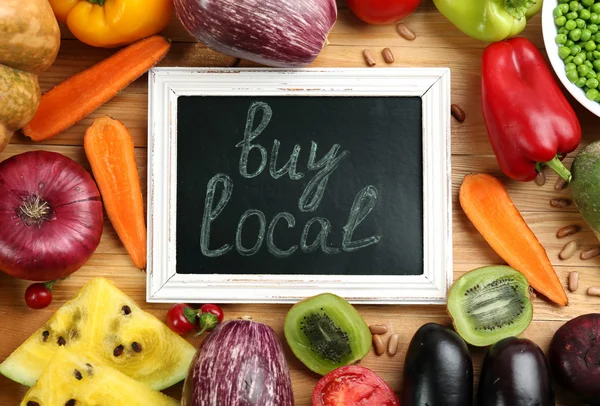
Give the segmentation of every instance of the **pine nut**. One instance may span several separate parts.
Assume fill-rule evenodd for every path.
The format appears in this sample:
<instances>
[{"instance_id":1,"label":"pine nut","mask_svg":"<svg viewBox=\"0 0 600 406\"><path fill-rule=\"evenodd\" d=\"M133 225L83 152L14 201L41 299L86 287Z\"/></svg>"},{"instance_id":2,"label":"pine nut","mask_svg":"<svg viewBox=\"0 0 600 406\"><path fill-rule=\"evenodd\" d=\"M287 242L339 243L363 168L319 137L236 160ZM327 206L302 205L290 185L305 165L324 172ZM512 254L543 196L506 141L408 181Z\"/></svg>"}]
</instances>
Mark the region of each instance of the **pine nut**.
<instances>
[{"instance_id":1,"label":"pine nut","mask_svg":"<svg viewBox=\"0 0 600 406\"><path fill-rule=\"evenodd\" d=\"M535 183L539 186L543 186L545 184L546 180L545 174L543 170L539 172L538 173L535 179Z\"/></svg>"},{"instance_id":2,"label":"pine nut","mask_svg":"<svg viewBox=\"0 0 600 406\"><path fill-rule=\"evenodd\" d=\"M597 246L587 250L581 252L580 258L583 260L587 260L591 259L600 255L600 246Z\"/></svg>"},{"instance_id":3,"label":"pine nut","mask_svg":"<svg viewBox=\"0 0 600 406\"><path fill-rule=\"evenodd\" d=\"M370 325L369 328L372 334L383 334L387 333L388 329L386 325Z\"/></svg>"},{"instance_id":4,"label":"pine nut","mask_svg":"<svg viewBox=\"0 0 600 406\"><path fill-rule=\"evenodd\" d=\"M387 48L384 48L382 52L383 57L385 62L389 64L393 63L395 60L393 53L392 53L391 49Z\"/></svg>"},{"instance_id":5,"label":"pine nut","mask_svg":"<svg viewBox=\"0 0 600 406\"><path fill-rule=\"evenodd\" d=\"M456 104L452 104L451 107L451 113L454 118L459 122L461 123L465 121L466 116L464 111L461 107Z\"/></svg>"},{"instance_id":6,"label":"pine nut","mask_svg":"<svg viewBox=\"0 0 600 406\"><path fill-rule=\"evenodd\" d=\"M392 356L396 354L398 347L398 343L399 339L398 334L392 334L388 342L388 354Z\"/></svg>"},{"instance_id":7,"label":"pine nut","mask_svg":"<svg viewBox=\"0 0 600 406\"><path fill-rule=\"evenodd\" d=\"M554 189L558 191L562 190L566 187L567 183L560 177L559 177L556 182L554 188Z\"/></svg>"},{"instance_id":8,"label":"pine nut","mask_svg":"<svg viewBox=\"0 0 600 406\"><path fill-rule=\"evenodd\" d=\"M571 292L575 292L578 289L579 285L579 276L577 271L572 271L574 272L570 272L569 277L568 283L568 287Z\"/></svg>"},{"instance_id":9,"label":"pine nut","mask_svg":"<svg viewBox=\"0 0 600 406\"><path fill-rule=\"evenodd\" d=\"M407 25L403 23L399 23L398 25L397 23L397 30L400 35L404 38L410 41L415 40L416 36L415 32L410 29Z\"/></svg>"},{"instance_id":10,"label":"pine nut","mask_svg":"<svg viewBox=\"0 0 600 406\"><path fill-rule=\"evenodd\" d=\"M570 225L561 228L557 231L556 236L558 238L563 238L577 233L581 231L581 227L577 225Z\"/></svg>"},{"instance_id":11,"label":"pine nut","mask_svg":"<svg viewBox=\"0 0 600 406\"><path fill-rule=\"evenodd\" d=\"M590 296L600 296L600 287L590 287L589 289L588 287L587 294Z\"/></svg>"},{"instance_id":12,"label":"pine nut","mask_svg":"<svg viewBox=\"0 0 600 406\"><path fill-rule=\"evenodd\" d=\"M386 348L382 338L380 334L376 334L372 336L373 342L375 348L375 352L378 356L384 353Z\"/></svg>"},{"instance_id":13,"label":"pine nut","mask_svg":"<svg viewBox=\"0 0 600 406\"><path fill-rule=\"evenodd\" d=\"M559 258L563 260L565 260L571 258L577 249L577 245L576 241L572 240L566 244L565 245L562 250L559 254Z\"/></svg>"},{"instance_id":14,"label":"pine nut","mask_svg":"<svg viewBox=\"0 0 600 406\"><path fill-rule=\"evenodd\" d=\"M555 198L550 200L550 206L551 206L555 208L564 208L570 206L572 203L572 201L568 199L559 199Z\"/></svg>"},{"instance_id":15,"label":"pine nut","mask_svg":"<svg viewBox=\"0 0 600 406\"><path fill-rule=\"evenodd\" d=\"M364 51L363 49L363 56L368 66L372 66L376 65L375 59L369 50L365 49Z\"/></svg>"}]
</instances>

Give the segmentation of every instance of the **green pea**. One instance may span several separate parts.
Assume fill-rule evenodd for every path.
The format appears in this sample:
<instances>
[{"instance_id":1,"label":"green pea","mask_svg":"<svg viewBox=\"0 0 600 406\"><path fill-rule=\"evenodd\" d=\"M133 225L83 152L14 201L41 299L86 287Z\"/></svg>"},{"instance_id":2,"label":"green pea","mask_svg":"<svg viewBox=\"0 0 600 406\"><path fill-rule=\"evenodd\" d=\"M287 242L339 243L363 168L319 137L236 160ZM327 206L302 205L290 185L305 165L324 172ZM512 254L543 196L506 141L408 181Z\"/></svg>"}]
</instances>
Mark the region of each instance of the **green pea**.
<instances>
[{"instance_id":1,"label":"green pea","mask_svg":"<svg viewBox=\"0 0 600 406\"><path fill-rule=\"evenodd\" d=\"M590 11L586 9L583 9L579 11L579 18L583 20L588 20L591 16L591 15ZM559 9L557 10L562 12L558 7L554 10Z\"/></svg>"},{"instance_id":2,"label":"green pea","mask_svg":"<svg viewBox=\"0 0 600 406\"><path fill-rule=\"evenodd\" d=\"M565 24L567 20L565 16L560 16L555 18L555 24L560 27L565 25Z\"/></svg>"},{"instance_id":3,"label":"green pea","mask_svg":"<svg viewBox=\"0 0 600 406\"><path fill-rule=\"evenodd\" d=\"M583 78L578 78L578 79L575 83L576 86L582 88L584 87L587 80L584 76Z\"/></svg>"},{"instance_id":4,"label":"green pea","mask_svg":"<svg viewBox=\"0 0 600 406\"><path fill-rule=\"evenodd\" d=\"M555 39L556 44L560 45L564 45L567 41L568 39L566 35L564 34L558 34Z\"/></svg>"},{"instance_id":5,"label":"green pea","mask_svg":"<svg viewBox=\"0 0 600 406\"><path fill-rule=\"evenodd\" d=\"M557 34L568 34L568 30L563 26L564 27L559 27L557 31Z\"/></svg>"},{"instance_id":6,"label":"green pea","mask_svg":"<svg viewBox=\"0 0 600 406\"><path fill-rule=\"evenodd\" d=\"M586 93L586 97L591 100L595 100L600 94L597 89L589 89Z\"/></svg>"},{"instance_id":7,"label":"green pea","mask_svg":"<svg viewBox=\"0 0 600 406\"><path fill-rule=\"evenodd\" d=\"M594 60L593 53L594 52L589 51L587 52L586 53L586 61L583 63L588 62L592 63L590 61Z\"/></svg>"},{"instance_id":8,"label":"green pea","mask_svg":"<svg viewBox=\"0 0 600 406\"><path fill-rule=\"evenodd\" d=\"M553 16L556 17L562 16L563 14L562 10L558 7L556 7L553 11Z\"/></svg>"},{"instance_id":9,"label":"green pea","mask_svg":"<svg viewBox=\"0 0 600 406\"><path fill-rule=\"evenodd\" d=\"M576 44L570 47L569 48L572 55L576 55L580 53L581 51L581 46L580 46Z\"/></svg>"},{"instance_id":10,"label":"green pea","mask_svg":"<svg viewBox=\"0 0 600 406\"><path fill-rule=\"evenodd\" d=\"M592 32L588 29L583 29L582 32L581 37L581 41L585 41L586 42L590 40L592 35Z\"/></svg>"},{"instance_id":11,"label":"green pea","mask_svg":"<svg viewBox=\"0 0 600 406\"><path fill-rule=\"evenodd\" d=\"M592 51L596 49L596 44L592 41L588 41L585 45L585 49L588 51Z\"/></svg>"},{"instance_id":12,"label":"green pea","mask_svg":"<svg viewBox=\"0 0 600 406\"><path fill-rule=\"evenodd\" d=\"M581 3L582 3L584 7L590 7L594 4L594 0L582 0ZM561 5L563 4L559 4L559 6Z\"/></svg>"},{"instance_id":13,"label":"green pea","mask_svg":"<svg viewBox=\"0 0 600 406\"><path fill-rule=\"evenodd\" d=\"M564 59L564 61L565 64L572 63L572 62L574 58L574 57L575 56L571 55Z\"/></svg>"},{"instance_id":14,"label":"green pea","mask_svg":"<svg viewBox=\"0 0 600 406\"><path fill-rule=\"evenodd\" d=\"M600 3L596 3L592 5L590 11L593 13L600 14Z\"/></svg>"},{"instance_id":15,"label":"green pea","mask_svg":"<svg viewBox=\"0 0 600 406\"><path fill-rule=\"evenodd\" d=\"M568 47L570 47L574 45L575 45L574 41L570 40L567 40L567 41L564 45Z\"/></svg>"},{"instance_id":16,"label":"green pea","mask_svg":"<svg viewBox=\"0 0 600 406\"><path fill-rule=\"evenodd\" d=\"M567 3L570 1L568 0L559 0L559 3Z\"/></svg>"},{"instance_id":17,"label":"green pea","mask_svg":"<svg viewBox=\"0 0 600 406\"><path fill-rule=\"evenodd\" d=\"M580 18L579 18L575 20L577 28L578 28L582 29L585 28L586 24L584 20Z\"/></svg>"},{"instance_id":18,"label":"green pea","mask_svg":"<svg viewBox=\"0 0 600 406\"><path fill-rule=\"evenodd\" d=\"M595 13L591 13L591 15L589 21L591 23L595 24L599 22L600 20L600 15L599 15Z\"/></svg>"},{"instance_id":19,"label":"green pea","mask_svg":"<svg viewBox=\"0 0 600 406\"><path fill-rule=\"evenodd\" d=\"M586 76L586 78L591 79L595 79L597 78L597 74L592 70L590 70Z\"/></svg>"},{"instance_id":20,"label":"green pea","mask_svg":"<svg viewBox=\"0 0 600 406\"><path fill-rule=\"evenodd\" d=\"M580 6L579 2L577 1L570 1L569 3L569 7L570 11L578 11Z\"/></svg>"},{"instance_id":21,"label":"green pea","mask_svg":"<svg viewBox=\"0 0 600 406\"><path fill-rule=\"evenodd\" d=\"M586 55L587 56L585 51L582 51L580 52L576 55L574 56L580 56L585 63L586 59Z\"/></svg>"},{"instance_id":22,"label":"green pea","mask_svg":"<svg viewBox=\"0 0 600 406\"><path fill-rule=\"evenodd\" d=\"M600 93L599 91L599 96L595 99L593 99L597 102L600 102Z\"/></svg>"},{"instance_id":23,"label":"green pea","mask_svg":"<svg viewBox=\"0 0 600 406\"><path fill-rule=\"evenodd\" d=\"M591 70L593 70L593 64L589 61L584 61L584 63L580 66L585 66L589 69L588 73ZM583 74L580 76L584 76Z\"/></svg>"},{"instance_id":24,"label":"green pea","mask_svg":"<svg viewBox=\"0 0 600 406\"><path fill-rule=\"evenodd\" d=\"M600 59L600 51L595 50L594 52L593 50L593 56L592 60L596 59Z\"/></svg>"},{"instance_id":25,"label":"green pea","mask_svg":"<svg viewBox=\"0 0 600 406\"><path fill-rule=\"evenodd\" d=\"M565 71L568 72L568 71L577 69L577 66L573 63L566 63L565 67Z\"/></svg>"},{"instance_id":26,"label":"green pea","mask_svg":"<svg viewBox=\"0 0 600 406\"><path fill-rule=\"evenodd\" d=\"M598 32L593 39L596 42L600 42L600 32Z\"/></svg>"},{"instance_id":27,"label":"green pea","mask_svg":"<svg viewBox=\"0 0 600 406\"><path fill-rule=\"evenodd\" d=\"M573 29L577 28L577 25L575 21L573 20L567 20L565 24L564 23L564 28L569 31L573 30Z\"/></svg>"},{"instance_id":28,"label":"green pea","mask_svg":"<svg viewBox=\"0 0 600 406\"><path fill-rule=\"evenodd\" d=\"M577 28L569 32L569 38L574 41L576 42L580 40L581 36L581 29Z\"/></svg>"},{"instance_id":29,"label":"green pea","mask_svg":"<svg viewBox=\"0 0 600 406\"><path fill-rule=\"evenodd\" d=\"M565 14L569 12L569 6L568 4L560 3L557 6L557 8L562 12L560 13ZM591 6L592 5L588 6L591 7Z\"/></svg>"},{"instance_id":30,"label":"green pea","mask_svg":"<svg viewBox=\"0 0 600 406\"><path fill-rule=\"evenodd\" d=\"M558 52L559 56L561 59L565 59L567 57L571 54L571 50L568 48L564 46L560 46ZM583 61L582 62L583 64Z\"/></svg>"},{"instance_id":31,"label":"green pea","mask_svg":"<svg viewBox=\"0 0 600 406\"><path fill-rule=\"evenodd\" d=\"M592 63L594 68L596 71L600 71L600 60L594 60Z\"/></svg>"},{"instance_id":32,"label":"green pea","mask_svg":"<svg viewBox=\"0 0 600 406\"><path fill-rule=\"evenodd\" d=\"M579 55L575 57L572 62L578 66L583 64L584 60L584 58ZM560 48L559 50L559 57L560 55ZM560 58L563 59L565 58Z\"/></svg>"},{"instance_id":33,"label":"green pea","mask_svg":"<svg viewBox=\"0 0 600 406\"><path fill-rule=\"evenodd\" d=\"M566 75L568 79L571 83L575 83L579 78L579 77L576 70L571 70L567 72Z\"/></svg>"},{"instance_id":34,"label":"green pea","mask_svg":"<svg viewBox=\"0 0 600 406\"><path fill-rule=\"evenodd\" d=\"M573 11L566 14L566 18L569 20L574 20L578 18L578 13ZM559 18L561 17L556 17Z\"/></svg>"},{"instance_id":35,"label":"green pea","mask_svg":"<svg viewBox=\"0 0 600 406\"><path fill-rule=\"evenodd\" d=\"M583 64L577 67L577 72L579 76L586 76L589 71L589 67Z\"/></svg>"},{"instance_id":36,"label":"green pea","mask_svg":"<svg viewBox=\"0 0 600 406\"><path fill-rule=\"evenodd\" d=\"M591 32L591 34L596 34L598 32L598 28L599 28L597 24L590 24L589 25L585 28Z\"/></svg>"}]
</instances>

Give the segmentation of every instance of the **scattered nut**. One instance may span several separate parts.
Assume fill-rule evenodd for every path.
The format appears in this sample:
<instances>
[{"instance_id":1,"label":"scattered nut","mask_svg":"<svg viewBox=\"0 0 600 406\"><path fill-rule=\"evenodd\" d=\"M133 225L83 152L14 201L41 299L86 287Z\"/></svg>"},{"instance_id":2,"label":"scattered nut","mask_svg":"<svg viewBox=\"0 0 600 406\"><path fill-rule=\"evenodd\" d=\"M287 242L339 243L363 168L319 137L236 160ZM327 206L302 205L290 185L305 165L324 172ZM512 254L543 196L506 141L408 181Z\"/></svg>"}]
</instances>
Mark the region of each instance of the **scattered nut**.
<instances>
[{"instance_id":1,"label":"scattered nut","mask_svg":"<svg viewBox=\"0 0 600 406\"><path fill-rule=\"evenodd\" d=\"M387 48L384 48L382 52L383 57L385 62L389 64L393 63L395 60L393 53L392 53L391 49Z\"/></svg>"},{"instance_id":2,"label":"scattered nut","mask_svg":"<svg viewBox=\"0 0 600 406\"><path fill-rule=\"evenodd\" d=\"M591 259L600 255L600 246L597 246L590 249L584 251L580 254L580 258L583 260L587 260Z\"/></svg>"},{"instance_id":3,"label":"scattered nut","mask_svg":"<svg viewBox=\"0 0 600 406\"><path fill-rule=\"evenodd\" d=\"M556 237L560 239L577 233L581 231L581 227L577 225L568 225L570 226L565 226L559 229L556 234Z\"/></svg>"},{"instance_id":4,"label":"scattered nut","mask_svg":"<svg viewBox=\"0 0 600 406\"><path fill-rule=\"evenodd\" d=\"M577 271L569 272L568 287L571 292L575 292L578 289L579 285L579 276Z\"/></svg>"},{"instance_id":5,"label":"scattered nut","mask_svg":"<svg viewBox=\"0 0 600 406\"><path fill-rule=\"evenodd\" d=\"M546 179L544 171L543 170L539 172L534 180L535 182L538 186L542 186L546 183Z\"/></svg>"},{"instance_id":6,"label":"scattered nut","mask_svg":"<svg viewBox=\"0 0 600 406\"><path fill-rule=\"evenodd\" d=\"M559 254L559 258L563 260L565 260L571 258L577 249L577 245L576 241L572 240L565 244L565 245L562 250Z\"/></svg>"},{"instance_id":7,"label":"scattered nut","mask_svg":"<svg viewBox=\"0 0 600 406\"><path fill-rule=\"evenodd\" d=\"M529 292L530 300L532 301L536 299L537 297L537 295L535 291L531 288L530 287Z\"/></svg>"},{"instance_id":8,"label":"scattered nut","mask_svg":"<svg viewBox=\"0 0 600 406\"><path fill-rule=\"evenodd\" d=\"M464 111L461 107L456 104L452 104L451 107L451 113L454 118L459 122L461 123L465 121L466 115Z\"/></svg>"},{"instance_id":9,"label":"scattered nut","mask_svg":"<svg viewBox=\"0 0 600 406\"><path fill-rule=\"evenodd\" d=\"M556 182L554 188L554 189L558 191L562 190L566 187L567 183L560 177L559 177Z\"/></svg>"},{"instance_id":10,"label":"scattered nut","mask_svg":"<svg viewBox=\"0 0 600 406\"><path fill-rule=\"evenodd\" d=\"M385 351L385 345L382 338L380 334L376 334L372 336L373 342L375 348L375 352L378 356L379 355L383 354Z\"/></svg>"},{"instance_id":11,"label":"scattered nut","mask_svg":"<svg viewBox=\"0 0 600 406\"><path fill-rule=\"evenodd\" d=\"M374 59L372 54L371 53L368 49L364 49L366 50L363 50L363 56L368 66L372 66L376 65L375 59Z\"/></svg>"},{"instance_id":12,"label":"scattered nut","mask_svg":"<svg viewBox=\"0 0 600 406\"><path fill-rule=\"evenodd\" d=\"M592 296L600 296L600 287L589 287L587 291L587 295Z\"/></svg>"},{"instance_id":13,"label":"scattered nut","mask_svg":"<svg viewBox=\"0 0 600 406\"><path fill-rule=\"evenodd\" d=\"M392 356L396 354L398 348L398 344L399 338L398 334L394 333L395 334L392 334L388 342L388 354Z\"/></svg>"},{"instance_id":14,"label":"scattered nut","mask_svg":"<svg viewBox=\"0 0 600 406\"><path fill-rule=\"evenodd\" d=\"M550 206L554 207L555 208L564 208L570 206L572 203L572 201L568 199L559 198L555 198L550 200Z\"/></svg>"},{"instance_id":15,"label":"scattered nut","mask_svg":"<svg viewBox=\"0 0 600 406\"><path fill-rule=\"evenodd\" d=\"M397 30L400 35L404 38L410 41L413 41L416 37L416 36L415 32L410 29L407 25L403 23L399 23L398 25L397 23Z\"/></svg>"},{"instance_id":16,"label":"scattered nut","mask_svg":"<svg viewBox=\"0 0 600 406\"><path fill-rule=\"evenodd\" d=\"M369 328L372 334L383 334L387 333L388 329L386 325L370 325Z\"/></svg>"}]
</instances>

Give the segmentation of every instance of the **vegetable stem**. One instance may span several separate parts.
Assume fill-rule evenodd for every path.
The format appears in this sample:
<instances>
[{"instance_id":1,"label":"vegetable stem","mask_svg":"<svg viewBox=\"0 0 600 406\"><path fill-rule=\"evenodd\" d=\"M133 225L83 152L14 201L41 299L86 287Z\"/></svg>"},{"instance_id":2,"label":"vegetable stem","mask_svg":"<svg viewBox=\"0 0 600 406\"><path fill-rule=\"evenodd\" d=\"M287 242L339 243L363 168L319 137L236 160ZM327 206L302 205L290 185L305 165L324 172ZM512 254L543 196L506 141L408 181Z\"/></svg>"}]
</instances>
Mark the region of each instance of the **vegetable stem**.
<instances>
[{"instance_id":1,"label":"vegetable stem","mask_svg":"<svg viewBox=\"0 0 600 406\"><path fill-rule=\"evenodd\" d=\"M103 6L106 0L88 0L90 3L100 5L98 6Z\"/></svg>"},{"instance_id":2,"label":"vegetable stem","mask_svg":"<svg viewBox=\"0 0 600 406\"><path fill-rule=\"evenodd\" d=\"M544 163L547 165L551 168L564 180L568 183L571 181L572 176L570 172L559 159L557 155L550 161Z\"/></svg>"},{"instance_id":3,"label":"vegetable stem","mask_svg":"<svg viewBox=\"0 0 600 406\"><path fill-rule=\"evenodd\" d=\"M506 12L518 20L525 17L527 10L533 6L537 2L534 0L506 0L505 5Z\"/></svg>"}]
</instances>

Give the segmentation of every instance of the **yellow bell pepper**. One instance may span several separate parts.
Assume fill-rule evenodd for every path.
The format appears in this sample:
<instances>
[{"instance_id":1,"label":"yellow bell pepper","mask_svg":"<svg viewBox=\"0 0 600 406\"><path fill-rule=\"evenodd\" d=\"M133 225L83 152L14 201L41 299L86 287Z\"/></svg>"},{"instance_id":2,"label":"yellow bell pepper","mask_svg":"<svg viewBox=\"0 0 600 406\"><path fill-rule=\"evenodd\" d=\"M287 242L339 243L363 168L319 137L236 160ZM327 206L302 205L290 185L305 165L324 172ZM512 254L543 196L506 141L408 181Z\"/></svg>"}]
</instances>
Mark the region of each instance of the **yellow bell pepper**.
<instances>
[{"instance_id":1,"label":"yellow bell pepper","mask_svg":"<svg viewBox=\"0 0 600 406\"><path fill-rule=\"evenodd\" d=\"M83 43L96 47L111 48L126 45L141 39L158 33L166 27L172 15L173 9L173 0L49 0L56 17L61 22L67 25L72 34Z\"/></svg>"}]
</instances>

